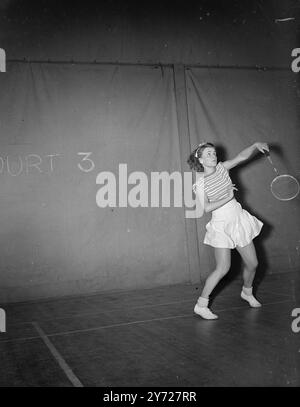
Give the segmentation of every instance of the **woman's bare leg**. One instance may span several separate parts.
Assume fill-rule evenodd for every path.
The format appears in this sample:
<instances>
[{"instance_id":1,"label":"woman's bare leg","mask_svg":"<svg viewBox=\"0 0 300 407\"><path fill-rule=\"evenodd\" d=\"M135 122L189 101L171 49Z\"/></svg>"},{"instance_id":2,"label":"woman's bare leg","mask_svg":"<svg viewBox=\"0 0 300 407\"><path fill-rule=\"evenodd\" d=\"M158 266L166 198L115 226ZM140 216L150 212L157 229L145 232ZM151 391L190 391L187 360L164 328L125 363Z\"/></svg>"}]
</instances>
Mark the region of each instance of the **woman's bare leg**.
<instances>
[{"instance_id":1,"label":"woman's bare leg","mask_svg":"<svg viewBox=\"0 0 300 407\"><path fill-rule=\"evenodd\" d=\"M241 256L243 260L244 266L243 273L243 277L244 285L241 293L241 297L247 301L253 307L259 307L262 305L254 298L252 291L253 281L255 276L258 263L255 247L252 241L250 244L244 247L236 247Z\"/></svg>"},{"instance_id":2,"label":"woman's bare leg","mask_svg":"<svg viewBox=\"0 0 300 407\"><path fill-rule=\"evenodd\" d=\"M216 269L207 277L204 288L203 289L201 295L202 298L206 298L208 299L213 290L221 279L226 275L230 268L231 262L231 249L225 248L215 248L214 252L215 254L216 265Z\"/></svg>"},{"instance_id":3,"label":"woman's bare leg","mask_svg":"<svg viewBox=\"0 0 300 407\"><path fill-rule=\"evenodd\" d=\"M215 248L216 269L210 274L206 280L205 285L194 309L194 312L199 315L205 319L214 319L218 318L217 315L213 314L208 307L209 297L213 290L221 279L226 275L230 268L231 262L231 250L227 248Z\"/></svg>"}]
</instances>

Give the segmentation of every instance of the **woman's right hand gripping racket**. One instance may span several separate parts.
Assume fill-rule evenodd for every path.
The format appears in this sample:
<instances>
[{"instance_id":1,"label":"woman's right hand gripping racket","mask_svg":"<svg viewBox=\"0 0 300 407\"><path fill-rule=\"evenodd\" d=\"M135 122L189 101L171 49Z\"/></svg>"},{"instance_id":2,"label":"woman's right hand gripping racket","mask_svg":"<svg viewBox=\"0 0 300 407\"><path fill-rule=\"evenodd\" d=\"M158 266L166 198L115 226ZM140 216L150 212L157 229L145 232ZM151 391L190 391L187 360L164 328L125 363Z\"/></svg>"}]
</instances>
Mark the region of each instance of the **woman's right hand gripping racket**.
<instances>
[{"instance_id":1,"label":"woman's right hand gripping racket","mask_svg":"<svg viewBox=\"0 0 300 407\"><path fill-rule=\"evenodd\" d=\"M271 192L275 198L281 201L288 201L293 199L297 197L299 193L300 188L299 187L299 183L297 179L291 175L287 174L279 174L278 170L274 165L270 155L270 152L265 150L264 153L271 165L276 175L276 176L272 181L270 185Z\"/></svg>"}]
</instances>

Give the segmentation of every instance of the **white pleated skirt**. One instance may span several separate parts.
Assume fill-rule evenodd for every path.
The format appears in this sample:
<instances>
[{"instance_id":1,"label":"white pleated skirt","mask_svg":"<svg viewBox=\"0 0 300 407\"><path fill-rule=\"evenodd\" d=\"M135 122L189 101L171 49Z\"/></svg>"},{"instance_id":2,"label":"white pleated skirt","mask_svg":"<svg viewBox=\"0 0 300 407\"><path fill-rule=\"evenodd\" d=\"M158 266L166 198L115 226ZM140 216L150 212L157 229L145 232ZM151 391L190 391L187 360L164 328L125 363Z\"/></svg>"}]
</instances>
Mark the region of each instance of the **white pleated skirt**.
<instances>
[{"instance_id":1,"label":"white pleated skirt","mask_svg":"<svg viewBox=\"0 0 300 407\"><path fill-rule=\"evenodd\" d=\"M248 245L261 231L263 223L247 211L243 209L241 205L234 199L231 200L223 206L213 211L211 220L206 226L206 232L204 240L204 243L211 246L219 248L228 248L233 249L238 246L243 247Z\"/></svg>"}]
</instances>

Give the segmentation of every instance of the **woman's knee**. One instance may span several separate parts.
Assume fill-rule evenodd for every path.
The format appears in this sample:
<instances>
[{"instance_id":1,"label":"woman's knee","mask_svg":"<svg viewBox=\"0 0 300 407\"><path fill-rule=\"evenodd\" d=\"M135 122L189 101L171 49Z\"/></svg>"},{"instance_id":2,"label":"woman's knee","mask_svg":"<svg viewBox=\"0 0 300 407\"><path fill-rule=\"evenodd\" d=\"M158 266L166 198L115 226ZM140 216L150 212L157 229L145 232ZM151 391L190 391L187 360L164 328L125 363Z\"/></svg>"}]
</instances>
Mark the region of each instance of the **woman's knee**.
<instances>
[{"instance_id":1,"label":"woman's knee","mask_svg":"<svg viewBox=\"0 0 300 407\"><path fill-rule=\"evenodd\" d=\"M228 263L220 265L217 266L216 271L220 276L224 276L229 272L231 264L230 263L229 261Z\"/></svg>"},{"instance_id":2,"label":"woman's knee","mask_svg":"<svg viewBox=\"0 0 300 407\"><path fill-rule=\"evenodd\" d=\"M215 251L216 264L216 268L215 270L217 274L218 274L222 277L226 274L227 274L230 268L231 264L231 251L230 249L220 248L216 248Z\"/></svg>"},{"instance_id":3,"label":"woman's knee","mask_svg":"<svg viewBox=\"0 0 300 407\"><path fill-rule=\"evenodd\" d=\"M256 259L251 259L251 261L249 261L246 263L245 264L246 268L250 271L255 271L258 266L258 260Z\"/></svg>"},{"instance_id":4,"label":"woman's knee","mask_svg":"<svg viewBox=\"0 0 300 407\"><path fill-rule=\"evenodd\" d=\"M245 267L248 271L255 271L258 265L258 262L255 248L253 242L251 242L248 246L244 247L237 247L237 249L241 256L243 260Z\"/></svg>"}]
</instances>

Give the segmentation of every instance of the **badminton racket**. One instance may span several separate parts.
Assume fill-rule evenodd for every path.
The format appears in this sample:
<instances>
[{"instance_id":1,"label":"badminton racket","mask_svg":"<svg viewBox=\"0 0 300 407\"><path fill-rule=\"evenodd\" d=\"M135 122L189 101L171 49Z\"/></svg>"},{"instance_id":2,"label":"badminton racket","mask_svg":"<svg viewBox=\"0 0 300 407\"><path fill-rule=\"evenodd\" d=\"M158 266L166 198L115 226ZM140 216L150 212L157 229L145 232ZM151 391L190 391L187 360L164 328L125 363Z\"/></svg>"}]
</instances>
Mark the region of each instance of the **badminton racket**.
<instances>
[{"instance_id":1,"label":"badminton racket","mask_svg":"<svg viewBox=\"0 0 300 407\"><path fill-rule=\"evenodd\" d=\"M280 174L278 170L275 166L270 155L270 151L263 151L266 157L272 166L276 176L272 181L270 187L272 193L275 198L281 201L288 201L293 199L297 197L300 189L298 180L294 176L287 174Z\"/></svg>"}]
</instances>

